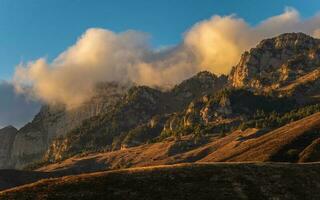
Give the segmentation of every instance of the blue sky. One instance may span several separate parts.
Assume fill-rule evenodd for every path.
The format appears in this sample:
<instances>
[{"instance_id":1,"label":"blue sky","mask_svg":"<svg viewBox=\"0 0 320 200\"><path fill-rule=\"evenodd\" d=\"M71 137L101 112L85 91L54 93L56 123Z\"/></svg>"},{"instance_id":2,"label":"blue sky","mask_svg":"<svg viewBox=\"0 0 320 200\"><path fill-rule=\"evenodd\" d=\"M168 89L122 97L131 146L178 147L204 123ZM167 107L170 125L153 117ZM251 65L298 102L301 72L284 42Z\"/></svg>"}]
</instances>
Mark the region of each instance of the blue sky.
<instances>
[{"instance_id":1,"label":"blue sky","mask_svg":"<svg viewBox=\"0 0 320 200\"><path fill-rule=\"evenodd\" d=\"M320 7L320 0L293 0L289 1L279 0L257 1L243 0L239 1L231 0L220 1L216 0L131 0L31 0L0 0L0 79L10 80L14 71L14 67L20 62L24 62L45 56L50 59L53 58L69 46L75 43L76 39L88 28L93 27L100 27L109 29L118 32L124 31L128 29L134 29L149 33L152 37L151 42L153 46L158 47L175 44L181 41L182 34L195 23L216 14L221 15L237 14L251 24L255 24L267 17L282 13L286 6L290 6L296 8L304 18L310 17L319 11Z\"/></svg>"}]
</instances>

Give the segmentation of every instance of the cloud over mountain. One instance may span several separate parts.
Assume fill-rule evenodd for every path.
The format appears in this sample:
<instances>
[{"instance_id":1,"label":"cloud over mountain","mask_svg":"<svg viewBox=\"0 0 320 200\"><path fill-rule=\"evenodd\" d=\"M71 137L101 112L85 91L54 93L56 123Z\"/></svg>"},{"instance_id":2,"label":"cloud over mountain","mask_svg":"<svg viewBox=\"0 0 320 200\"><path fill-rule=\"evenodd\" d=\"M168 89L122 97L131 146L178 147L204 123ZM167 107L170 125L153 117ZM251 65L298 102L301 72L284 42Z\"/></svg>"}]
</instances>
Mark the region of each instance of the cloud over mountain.
<instances>
[{"instance_id":1,"label":"cloud over mountain","mask_svg":"<svg viewBox=\"0 0 320 200\"><path fill-rule=\"evenodd\" d=\"M282 14L268 18L255 26L251 26L244 20L234 15L226 16L220 16L216 15L207 20L201 21L189 29L184 35L181 43L171 48L160 50L152 49L149 44L149 35L144 33L130 30L122 33L115 33L109 30L96 28L89 29L80 37L76 43L63 52L55 60L48 62L44 57L17 67L14 79L15 86L18 92L27 93L47 103L63 103L69 106L77 105L87 99L92 93L93 88L96 83L102 81L134 82L151 86L173 85L201 70L208 70L217 74L227 74L230 70L239 60L242 52L252 47L263 38L270 37L286 32L303 32L320 38L320 14L308 19L301 19L299 12L292 8L287 8Z\"/></svg>"}]
</instances>

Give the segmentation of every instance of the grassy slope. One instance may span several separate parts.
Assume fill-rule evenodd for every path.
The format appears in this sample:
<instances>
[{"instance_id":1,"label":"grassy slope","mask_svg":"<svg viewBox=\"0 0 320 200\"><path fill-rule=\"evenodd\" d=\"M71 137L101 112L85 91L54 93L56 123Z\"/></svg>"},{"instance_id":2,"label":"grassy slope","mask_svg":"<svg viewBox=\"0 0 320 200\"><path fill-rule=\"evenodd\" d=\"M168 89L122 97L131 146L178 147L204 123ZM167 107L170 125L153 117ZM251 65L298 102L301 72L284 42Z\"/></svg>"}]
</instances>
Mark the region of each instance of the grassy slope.
<instances>
[{"instance_id":1,"label":"grassy slope","mask_svg":"<svg viewBox=\"0 0 320 200\"><path fill-rule=\"evenodd\" d=\"M115 169L131 167L152 166L156 165L171 164L186 162L208 162L251 161L282 161L298 162L299 156L291 160L285 156L288 150L298 148L298 153L301 153L307 146L312 144L313 140L320 137L316 135L312 135L312 137L306 137L310 132L320 128L320 112L292 123L291 123L273 131L261 134L255 129L249 129L245 131L236 131L226 137L220 138L214 137L204 143L192 146L189 145L188 139L184 138L180 141L168 140L163 142L135 147L112 152L93 154L82 157L74 157L61 162L43 167L39 171L58 171L65 170L74 173L95 171L109 169ZM309 147L308 154L304 154L304 159L299 161L320 161L320 159L313 159L319 157L312 154L318 153L313 148ZM308 155L312 155L312 159L307 158ZM300 146L296 144L304 144Z\"/></svg>"},{"instance_id":2,"label":"grassy slope","mask_svg":"<svg viewBox=\"0 0 320 200\"><path fill-rule=\"evenodd\" d=\"M318 80L320 76L320 70L318 69L315 70L305 75L300 77L286 85L278 89L279 91L283 91L288 92L295 89L297 86L312 82Z\"/></svg>"},{"instance_id":3,"label":"grassy slope","mask_svg":"<svg viewBox=\"0 0 320 200\"><path fill-rule=\"evenodd\" d=\"M95 153L82 157L74 157L61 162L42 167L37 170L47 172L62 171L66 171L74 173L95 171L109 169L115 169L133 167L153 166L158 165L173 164L185 162L196 162L221 147L235 140L241 134L252 134L257 131L254 129L249 129L245 131L237 131L223 138L216 137L210 138L205 142L198 144L194 144L193 139L187 136L186 137L182 137L180 141L177 141L172 138L162 142L134 147L116 151L103 153Z\"/></svg>"},{"instance_id":4,"label":"grassy slope","mask_svg":"<svg viewBox=\"0 0 320 200\"><path fill-rule=\"evenodd\" d=\"M320 137L320 133L315 132L320 130L320 113L317 113L310 116L297 121L286 125L275 130L258 137L247 139L244 137L238 142L230 143L219 149L201 160L207 162L218 161L222 162L227 161L235 161L239 162L248 161L292 161L294 162L298 160L291 160L288 158L286 158L286 152L292 149L298 149L300 152L309 145L316 139Z\"/></svg>"},{"instance_id":5,"label":"grassy slope","mask_svg":"<svg viewBox=\"0 0 320 200\"><path fill-rule=\"evenodd\" d=\"M43 180L36 183L8 190L0 193L0 199L35 199L96 199L117 199L115 200L127 199L223 199L320 199L320 194L316 191L320 191L320 164L292 164L250 163L221 163L215 164L203 163L201 164L183 164L171 166L165 166L141 168L96 173L52 179Z\"/></svg>"}]
</instances>

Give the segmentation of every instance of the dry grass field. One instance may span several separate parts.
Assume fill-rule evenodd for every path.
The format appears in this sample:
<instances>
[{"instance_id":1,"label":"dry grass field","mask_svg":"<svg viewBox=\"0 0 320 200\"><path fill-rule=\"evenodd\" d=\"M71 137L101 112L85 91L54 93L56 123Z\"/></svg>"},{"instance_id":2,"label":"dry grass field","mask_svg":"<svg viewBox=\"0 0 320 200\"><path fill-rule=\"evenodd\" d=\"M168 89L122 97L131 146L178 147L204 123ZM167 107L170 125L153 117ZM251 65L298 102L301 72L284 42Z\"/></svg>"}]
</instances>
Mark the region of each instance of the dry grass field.
<instances>
[{"instance_id":1,"label":"dry grass field","mask_svg":"<svg viewBox=\"0 0 320 200\"><path fill-rule=\"evenodd\" d=\"M115 200L128 199L132 200L137 199L143 199L147 200L152 199L184 199L286 199L320 199L320 194L316 191L320 191L320 164L256 163L200 163L196 164L185 164L129 169L78 175L52 179L47 179L31 184L4 191L0 193L0 199L40 200L47 199L93 199L97 200L102 199Z\"/></svg>"}]
</instances>

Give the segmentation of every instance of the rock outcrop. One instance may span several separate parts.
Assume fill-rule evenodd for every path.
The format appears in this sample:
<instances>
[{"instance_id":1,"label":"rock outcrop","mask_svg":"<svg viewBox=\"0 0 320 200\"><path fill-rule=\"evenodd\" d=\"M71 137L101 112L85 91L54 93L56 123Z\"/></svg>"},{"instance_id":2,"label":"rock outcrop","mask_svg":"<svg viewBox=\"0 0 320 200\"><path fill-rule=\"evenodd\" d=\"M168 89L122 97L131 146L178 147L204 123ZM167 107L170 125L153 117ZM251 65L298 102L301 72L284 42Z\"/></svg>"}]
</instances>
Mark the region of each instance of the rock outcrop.
<instances>
[{"instance_id":1,"label":"rock outcrop","mask_svg":"<svg viewBox=\"0 0 320 200\"><path fill-rule=\"evenodd\" d=\"M274 91L295 81L301 77L307 75L320 67L320 40L302 33L287 33L279 36L261 41L256 47L251 49L250 51L243 54L239 63L233 68L229 77L230 84L234 87L239 88L247 88L259 92L266 92L266 93Z\"/></svg>"},{"instance_id":2,"label":"rock outcrop","mask_svg":"<svg viewBox=\"0 0 320 200\"><path fill-rule=\"evenodd\" d=\"M14 141L15 138L17 133L17 129L11 126L10 126L0 129L0 168L9 168L10 166L9 162L12 149Z\"/></svg>"},{"instance_id":3,"label":"rock outcrop","mask_svg":"<svg viewBox=\"0 0 320 200\"><path fill-rule=\"evenodd\" d=\"M228 77L223 75L219 77L214 74L207 71L202 71L197 74L189 79L186 80L181 83L173 88L170 92L170 95L173 97L174 101L180 103L182 107L186 106L193 100L207 94L211 94L216 92L220 90L225 87L228 81Z\"/></svg>"}]
</instances>

